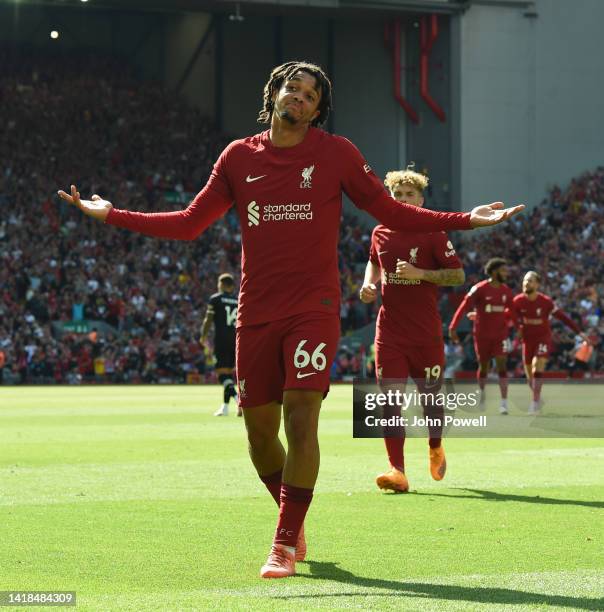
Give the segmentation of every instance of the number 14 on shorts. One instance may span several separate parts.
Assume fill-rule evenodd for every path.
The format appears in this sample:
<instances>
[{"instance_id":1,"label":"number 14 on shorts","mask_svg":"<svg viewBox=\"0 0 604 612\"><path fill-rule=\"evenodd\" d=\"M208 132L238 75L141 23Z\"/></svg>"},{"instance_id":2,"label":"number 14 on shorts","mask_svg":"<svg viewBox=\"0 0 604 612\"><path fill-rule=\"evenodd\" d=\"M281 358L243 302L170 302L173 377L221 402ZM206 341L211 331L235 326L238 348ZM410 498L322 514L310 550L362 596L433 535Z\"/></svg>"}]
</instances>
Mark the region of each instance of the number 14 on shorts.
<instances>
[{"instance_id":1,"label":"number 14 on shorts","mask_svg":"<svg viewBox=\"0 0 604 612\"><path fill-rule=\"evenodd\" d=\"M317 371L304 373L297 371L297 378L299 379L306 378L324 370L327 365L327 360L322 351L325 347L326 343L321 342L310 352L304 348L308 340L304 339L299 342L294 354L294 366L299 370L306 368L309 364Z\"/></svg>"}]
</instances>

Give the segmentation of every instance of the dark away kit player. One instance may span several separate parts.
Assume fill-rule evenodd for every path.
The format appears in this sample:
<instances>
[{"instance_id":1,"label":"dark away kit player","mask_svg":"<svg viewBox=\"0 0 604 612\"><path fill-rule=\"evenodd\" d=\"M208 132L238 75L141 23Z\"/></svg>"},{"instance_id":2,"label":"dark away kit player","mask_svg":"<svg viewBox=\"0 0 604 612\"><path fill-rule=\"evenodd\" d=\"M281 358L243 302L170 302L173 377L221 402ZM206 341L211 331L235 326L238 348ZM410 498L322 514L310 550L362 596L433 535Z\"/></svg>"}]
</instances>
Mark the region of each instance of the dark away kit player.
<instances>
[{"instance_id":1,"label":"dark away kit player","mask_svg":"<svg viewBox=\"0 0 604 612\"><path fill-rule=\"evenodd\" d=\"M237 315L238 299L235 293L235 283L232 274L224 273L218 277L218 292L211 296L206 311L205 317L201 327L200 344L206 346L208 333L213 323L215 332L214 341L215 371L223 388L223 403L219 409L214 412L214 416L228 416L230 398L237 399L237 394L235 388L235 342L236 338L235 329ZM238 407L237 416L242 416L242 408Z\"/></svg>"}]
</instances>

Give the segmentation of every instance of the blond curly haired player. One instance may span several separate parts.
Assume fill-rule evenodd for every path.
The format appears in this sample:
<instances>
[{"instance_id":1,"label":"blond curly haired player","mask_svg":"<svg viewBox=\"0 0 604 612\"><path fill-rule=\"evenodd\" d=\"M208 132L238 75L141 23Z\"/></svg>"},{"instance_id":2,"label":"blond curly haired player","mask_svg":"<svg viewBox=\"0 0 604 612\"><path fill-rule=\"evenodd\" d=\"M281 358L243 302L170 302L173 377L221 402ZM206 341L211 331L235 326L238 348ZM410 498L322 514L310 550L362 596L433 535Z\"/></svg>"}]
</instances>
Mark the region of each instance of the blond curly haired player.
<instances>
[{"instance_id":1,"label":"blond curly haired player","mask_svg":"<svg viewBox=\"0 0 604 612\"><path fill-rule=\"evenodd\" d=\"M381 280L382 305L378 315L375 341L377 382L383 385L390 379L405 380L411 376L421 390L428 389L434 394L440 387L445 363L442 324L437 305L440 286L450 286L463 284L465 277L462 265L446 233L442 231L427 233L393 231L380 224L373 230L369 258L359 298L367 304L377 298L377 283ZM406 493L409 486L405 472L404 453L405 431L403 427L384 430L384 437L390 469L376 478L378 488ZM406 170L388 172L384 182L395 200L418 207L424 207L424 191L428 185L428 177L415 171L409 166ZM446 461L441 439L441 428L432 428L429 432L430 473L435 480L441 480L445 475ZM432 416L441 416L436 406L424 405L424 411Z\"/></svg>"}]
</instances>

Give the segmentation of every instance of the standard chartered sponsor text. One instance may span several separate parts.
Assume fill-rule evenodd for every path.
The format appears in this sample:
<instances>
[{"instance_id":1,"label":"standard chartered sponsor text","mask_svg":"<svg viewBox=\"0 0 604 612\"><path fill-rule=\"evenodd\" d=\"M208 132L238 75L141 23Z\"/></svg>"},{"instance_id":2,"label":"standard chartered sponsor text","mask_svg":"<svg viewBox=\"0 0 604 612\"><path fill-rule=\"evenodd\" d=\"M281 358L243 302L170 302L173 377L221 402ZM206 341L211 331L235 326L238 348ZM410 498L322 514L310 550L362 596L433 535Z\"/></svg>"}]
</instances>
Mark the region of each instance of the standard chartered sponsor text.
<instances>
[{"instance_id":1,"label":"standard chartered sponsor text","mask_svg":"<svg viewBox=\"0 0 604 612\"><path fill-rule=\"evenodd\" d=\"M262 217L263 221L283 221L306 220L312 220L313 216L312 207L311 203L289 203L287 204L271 204L263 205L262 208L263 215Z\"/></svg>"},{"instance_id":2,"label":"standard chartered sponsor text","mask_svg":"<svg viewBox=\"0 0 604 612\"><path fill-rule=\"evenodd\" d=\"M254 201L248 205L248 214L250 225L258 225L260 220L264 222L301 221L309 221L313 219L312 205L310 202L304 203L265 204L258 204Z\"/></svg>"}]
</instances>

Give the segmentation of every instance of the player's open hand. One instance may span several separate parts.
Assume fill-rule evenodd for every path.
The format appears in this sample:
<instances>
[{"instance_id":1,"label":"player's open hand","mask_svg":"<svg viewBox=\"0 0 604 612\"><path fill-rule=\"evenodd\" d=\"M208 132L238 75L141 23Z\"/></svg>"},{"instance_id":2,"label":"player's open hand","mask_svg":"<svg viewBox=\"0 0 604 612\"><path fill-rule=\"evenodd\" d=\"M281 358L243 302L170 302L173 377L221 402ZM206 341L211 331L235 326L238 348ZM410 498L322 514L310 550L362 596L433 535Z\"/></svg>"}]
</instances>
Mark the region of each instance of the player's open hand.
<instances>
[{"instance_id":1,"label":"player's open hand","mask_svg":"<svg viewBox=\"0 0 604 612\"><path fill-rule=\"evenodd\" d=\"M470 220L472 228L494 225L502 222L519 213L526 207L522 204L506 209L504 203L500 202L495 202L491 204L475 207L470 214Z\"/></svg>"},{"instance_id":2,"label":"player's open hand","mask_svg":"<svg viewBox=\"0 0 604 612\"><path fill-rule=\"evenodd\" d=\"M397 260L396 270L397 276L402 279L413 280L421 280L423 270L419 269L408 262L403 260Z\"/></svg>"},{"instance_id":3,"label":"player's open hand","mask_svg":"<svg viewBox=\"0 0 604 612\"><path fill-rule=\"evenodd\" d=\"M363 303L369 303L374 302L377 298L377 288L375 284L372 283L363 285L361 289L359 294L360 298Z\"/></svg>"},{"instance_id":4,"label":"player's open hand","mask_svg":"<svg viewBox=\"0 0 604 612\"><path fill-rule=\"evenodd\" d=\"M74 205L87 215L92 217L104 223L109 212L114 206L108 201L103 199L96 194L92 196L91 200L81 200L80 194L77 190L75 185L71 185L71 193L69 194L61 190L58 191L58 194L61 198L69 203Z\"/></svg>"}]
</instances>

